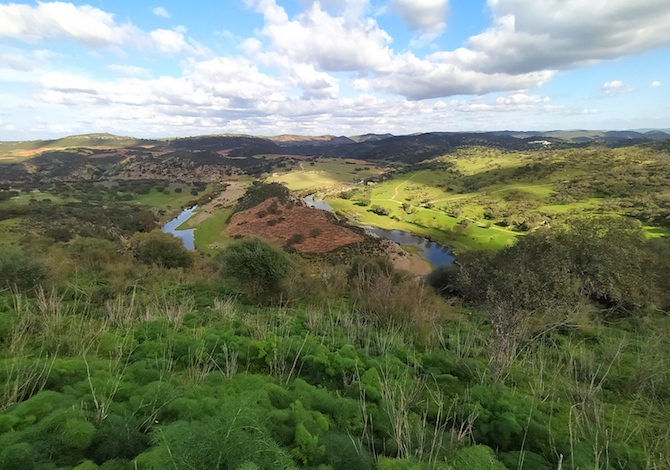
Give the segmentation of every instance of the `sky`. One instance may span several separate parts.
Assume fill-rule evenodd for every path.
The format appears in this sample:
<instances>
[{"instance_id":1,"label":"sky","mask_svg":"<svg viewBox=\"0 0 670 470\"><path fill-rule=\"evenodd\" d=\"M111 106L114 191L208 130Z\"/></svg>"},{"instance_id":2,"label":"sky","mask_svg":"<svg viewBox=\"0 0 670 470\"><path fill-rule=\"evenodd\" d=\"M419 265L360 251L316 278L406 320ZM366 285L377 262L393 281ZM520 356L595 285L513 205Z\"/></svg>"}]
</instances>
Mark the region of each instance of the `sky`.
<instances>
[{"instance_id":1,"label":"sky","mask_svg":"<svg viewBox=\"0 0 670 470\"><path fill-rule=\"evenodd\" d=\"M0 2L0 140L44 139L76 134L105 132L147 138L229 133L259 135L358 135L371 132L401 134L437 131L459 131L670 128L670 0L269 0L155 0L91 0L87 2Z\"/></svg>"}]
</instances>

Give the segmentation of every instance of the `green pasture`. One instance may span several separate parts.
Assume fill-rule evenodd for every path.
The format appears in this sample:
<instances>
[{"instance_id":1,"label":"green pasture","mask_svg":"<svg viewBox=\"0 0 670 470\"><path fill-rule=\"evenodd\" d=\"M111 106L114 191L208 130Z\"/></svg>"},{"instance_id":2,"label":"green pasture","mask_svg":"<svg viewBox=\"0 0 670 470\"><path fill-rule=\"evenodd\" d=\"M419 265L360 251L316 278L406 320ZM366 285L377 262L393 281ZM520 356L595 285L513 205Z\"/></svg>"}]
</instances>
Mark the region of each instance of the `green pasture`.
<instances>
[{"instance_id":1,"label":"green pasture","mask_svg":"<svg viewBox=\"0 0 670 470\"><path fill-rule=\"evenodd\" d=\"M8 200L0 202L0 204L13 204L23 206L30 204L31 200L34 201L43 201L48 199L53 203L59 204L65 201L62 197L55 195L49 192L43 192L38 190L34 190L28 193L21 191L19 195Z\"/></svg>"},{"instance_id":2,"label":"green pasture","mask_svg":"<svg viewBox=\"0 0 670 470\"><path fill-rule=\"evenodd\" d=\"M197 197L191 194L191 186L180 184L170 184L168 187L169 193L165 193L152 188L150 192L146 194L140 194L133 198L132 202L153 207L178 208L183 207L196 198L209 193L212 191L212 187L208 186L205 192L200 192ZM182 193L177 193L173 190L178 187L182 188Z\"/></svg>"},{"instance_id":3,"label":"green pasture","mask_svg":"<svg viewBox=\"0 0 670 470\"><path fill-rule=\"evenodd\" d=\"M477 223L468 221L467 226L458 223L464 219L454 218L439 210L418 207L413 215L404 212L400 203L388 200L371 199L371 205L377 205L390 210L389 216L383 216L370 211L370 207L361 207L351 200L335 199L328 198L327 201L335 210L355 219L359 224L374 226L389 230L400 230L428 237L445 245L452 247L457 251L464 249L489 249L501 248L512 243L516 236L513 231L494 226L487 228Z\"/></svg>"},{"instance_id":4,"label":"green pasture","mask_svg":"<svg viewBox=\"0 0 670 470\"><path fill-rule=\"evenodd\" d=\"M279 182L284 184L293 191L319 190L342 184L357 182L374 175L380 174L383 170L372 164L348 164L344 159L320 159L312 165L306 161L298 162L291 166L289 170L284 170L273 173L266 181L271 182ZM355 171L356 167L360 171Z\"/></svg>"},{"instance_id":5,"label":"green pasture","mask_svg":"<svg viewBox=\"0 0 670 470\"><path fill-rule=\"evenodd\" d=\"M232 238L224 237L223 232L226 226L226 221L233 211L231 207L221 211L216 211L209 217L196 225L190 225L188 221L178 229L191 228L196 228L195 233L195 246L198 251L210 254L214 254L220 251L220 248L231 242Z\"/></svg>"}]
</instances>

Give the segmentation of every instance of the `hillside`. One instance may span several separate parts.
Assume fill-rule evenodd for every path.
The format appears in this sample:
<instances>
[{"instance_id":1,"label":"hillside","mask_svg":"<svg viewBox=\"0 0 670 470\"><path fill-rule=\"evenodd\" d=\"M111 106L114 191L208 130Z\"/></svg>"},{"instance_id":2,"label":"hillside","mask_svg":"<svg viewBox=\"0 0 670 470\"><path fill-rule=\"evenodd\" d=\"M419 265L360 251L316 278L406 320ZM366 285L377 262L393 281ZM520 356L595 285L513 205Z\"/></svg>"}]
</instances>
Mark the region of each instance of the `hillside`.
<instances>
[{"instance_id":1,"label":"hillside","mask_svg":"<svg viewBox=\"0 0 670 470\"><path fill-rule=\"evenodd\" d=\"M201 150L191 138L173 147L166 140L148 148L50 150L3 168L0 199L0 468L144 469L187 468L287 468L389 470L547 470L555 468L664 469L670 464L668 311L670 304L669 146L664 141L623 146L594 144L528 145L515 151L504 142L526 142L510 135L492 145L478 136L432 134L398 137L340 146L392 151L397 161L281 154L234 156L220 146L237 145L248 149L267 142L239 136L207 137ZM400 246L369 236L357 224L403 230L454 248L456 263L431 268L417 245ZM189 207L195 214L177 230L193 230L193 251L159 228ZM303 197L318 191L335 210L334 214L305 207Z\"/></svg>"}]
</instances>

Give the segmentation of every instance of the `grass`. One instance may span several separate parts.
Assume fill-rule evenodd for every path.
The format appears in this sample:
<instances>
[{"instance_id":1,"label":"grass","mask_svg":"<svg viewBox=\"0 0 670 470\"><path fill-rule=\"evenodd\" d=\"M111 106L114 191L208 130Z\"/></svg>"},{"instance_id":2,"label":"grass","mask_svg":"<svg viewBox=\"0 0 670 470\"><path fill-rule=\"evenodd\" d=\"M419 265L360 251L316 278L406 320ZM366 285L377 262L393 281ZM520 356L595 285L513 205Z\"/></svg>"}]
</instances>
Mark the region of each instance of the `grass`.
<instances>
[{"instance_id":1,"label":"grass","mask_svg":"<svg viewBox=\"0 0 670 470\"><path fill-rule=\"evenodd\" d=\"M320 159L312 165L308 162L300 162L293 165L290 171L284 171L275 173L267 179L270 182L280 182L285 184L289 189L302 192L308 190L315 191L343 184L347 184L359 181L368 177L382 173L383 170L377 167L373 164L347 164L346 161L339 159ZM361 170L355 171L356 167ZM362 168L370 168L366 170Z\"/></svg>"},{"instance_id":2,"label":"grass","mask_svg":"<svg viewBox=\"0 0 670 470\"><path fill-rule=\"evenodd\" d=\"M232 238L224 237L223 232L226 226L226 221L232 212L232 208L221 211L216 211L209 217L195 226L195 246L198 251L210 254L215 254L224 246L232 241ZM186 225L190 226L187 221Z\"/></svg>"},{"instance_id":3,"label":"grass","mask_svg":"<svg viewBox=\"0 0 670 470\"><path fill-rule=\"evenodd\" d=\"M206 191L201 193L197 196L193 196L190 192L190 188L181 184L170 184L168 188L170 192L167 194L152 188L150 192L146 194L139 195L133 199L133 202L153 207L176 208L180 208L185 206L194 199L212 191L212 187L208 186ZM183 191L180 193L173 192L176 187L182 187Z\"/></svg>"},{"instance_id":4,"label":"grass","mask_svg":"<svg viewBox=\"0 0 670 470\"><path fill-rule=\"evenodd\" d=\"M17 239L17 232L20 227L20 219L14 218L0 221L0 243L4 244L8 244L15 243Z\"/></svg>"},{"instance_id":5,"label":"grass","mask_svg":"<svg viewBox=\"0 0 670 470\"><path fill-rule=\"evenodd\" d=\"M17 196L3 202L6 204L13 204L20 205L24 206L30 204L31 200L35 200L40 201L48 199L57 204L65 202L64 199L48 192L42 192L38 190L34 190L29 193L22 192Z\"/></svg>"},{"instance_id":6,"label":"grass","mask_svg":"<svg viewBox=\"0 0 670 470\"><path fill-rule=\"evenodd\" d=\"M497 227L486 228L471 222L466 229L459 228L459 219L451 217L444 213L434 209L418 208L415 214L405 214L400 204L393 201L373 199L370 204L376 204L391 210L390 216L382 216L369 211L367 207L357 206L354 201L339 199L328 199L327 201L334 209L354 218L359 224L374 226L389 230L400 230L427 237L452 248L456 251L467 249L497 249L511 244L515 238L514 232ZM399 220L392 219L391 216L396 216Z\"/></svg>"}]
</instances>

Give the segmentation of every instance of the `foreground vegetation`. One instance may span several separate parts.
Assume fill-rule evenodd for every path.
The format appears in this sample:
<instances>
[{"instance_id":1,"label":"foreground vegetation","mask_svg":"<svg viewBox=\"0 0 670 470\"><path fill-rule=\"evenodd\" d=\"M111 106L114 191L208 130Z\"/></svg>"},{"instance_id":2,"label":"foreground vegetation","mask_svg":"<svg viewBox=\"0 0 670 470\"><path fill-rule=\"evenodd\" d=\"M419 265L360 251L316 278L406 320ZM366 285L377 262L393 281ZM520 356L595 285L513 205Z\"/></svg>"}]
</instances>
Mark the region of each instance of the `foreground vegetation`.
<instances>
[{"instance_id":1,"label":"foreground vegetation","mask_svg":"<svg viewBox=\"0 0 670 470\"><path fill-rule=\"evenodd\" d=\"M548 238L538 231L497 257L475 253L463 258L462 268L434 274L430 281L443 295L396 270L384 259L357 259L346 265L305 261L257 239L234 242L215 259L188 254L170 235L135 234L130 244L80 236L66 243L45 241L36 257L20 247L3 247L0 257L3 290L0 294L0 468L157 469L169 468L494 469L662 469L670 465L669 401L670 357L667 276L667 240L645 240L639 227L605 218L599 222L578 221Z\"/></svg>"},{"instance_id":2,"label":"foreground vegetation","mask_svg":"<svg viewBox=\"0 0 670 470\"><path fill-rule=\"evenodd\" d=\"M364 250L305 258L256 238L236 240L221 235L230 217L273 196L295 197L276 185L254 185L234 208L223 196L226 185L155 180L70 182L44 181L0 187L0 469L258 469L283 468L413 470L660 469L670 468L670 243L667 237L668 153L656 144L621 149L591 148L508 152L489 148L461 148L430 161L373 165L282 157L267 178L302 185L301 191L321 190L336 209L365 223L423 234L458 248L458 263L437 269L423 281L395 269L386 257L362 257ZM177 240L156 229L184 206L208 207L194 222L196 253L187 252ZM273 167L272 158L254 158L254 171Z\"/></svg>"}]
</instances>

